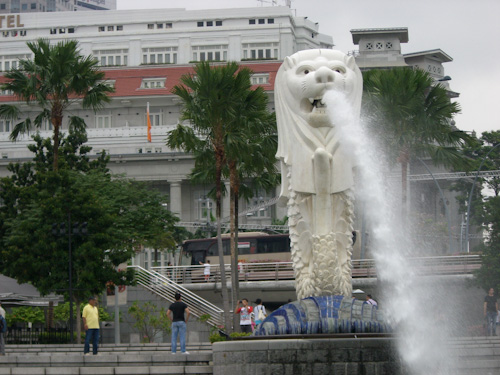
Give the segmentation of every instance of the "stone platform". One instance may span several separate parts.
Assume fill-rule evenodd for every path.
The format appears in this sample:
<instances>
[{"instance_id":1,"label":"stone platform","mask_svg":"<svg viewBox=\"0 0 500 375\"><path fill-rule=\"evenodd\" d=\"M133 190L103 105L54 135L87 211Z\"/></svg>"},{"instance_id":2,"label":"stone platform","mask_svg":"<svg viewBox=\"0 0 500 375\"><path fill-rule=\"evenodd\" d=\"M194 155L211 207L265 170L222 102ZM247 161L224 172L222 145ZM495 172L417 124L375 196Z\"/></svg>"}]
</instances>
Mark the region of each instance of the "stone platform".
<instances>
[{"instance_id":1,"label":"stone platform","mask_svg":"<svg viewBox=\"0 0 500 375\"><path fill-rule=\"evenodd\" d=\"M226 342L221 342L213 344L213 375L251 375L255 374L264 375L298 374L331 375L352 375L356 374L371 375L395 375L404 373L395 348L395 339L389 335L352 334L348 335L310 335L306 337L299 335L274 336L262 338L253 337L248 339Z\"/></svg>"}]
</instances>

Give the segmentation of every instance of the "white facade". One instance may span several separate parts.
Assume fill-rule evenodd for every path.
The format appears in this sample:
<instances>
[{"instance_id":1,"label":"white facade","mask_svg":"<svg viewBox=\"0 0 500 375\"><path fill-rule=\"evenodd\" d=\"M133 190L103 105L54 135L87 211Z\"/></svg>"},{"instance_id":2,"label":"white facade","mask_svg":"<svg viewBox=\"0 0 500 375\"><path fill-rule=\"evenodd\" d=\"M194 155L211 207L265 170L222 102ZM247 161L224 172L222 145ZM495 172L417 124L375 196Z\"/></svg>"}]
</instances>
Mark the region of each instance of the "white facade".
<instances>
[{"instance_id":1,"label":"white facade","mask_svg":"<svg viewBox=\"0 0 500 375\"><path fill-rule=\"evenodd\" d=\"M207 211L215 206L205 197L212 186L192 186L186 179L193 165L192 157L176 150L169 150L165 144L166 133L177 125L181 107L179 101L170 91L182 75L188 72L196 61L237 61L250 67L256 72L252 79L255 84L261 84L270 95L270 110L274 109L272 99L274 76L283 58L303 48L332 48L332 38L319 33L317 24L303 17L294 17L289 7L257 7L259 8L187 11L182 9L171 9L128 11L97 11L93 12L13 14L1 29L3 36L0 45L0 70L4 71L16 66L18 59L30 57L26 42L46 37L53 42L70 39L79 40L82 54L96 56L116 90L111 102L99 114L81 110L75 105L71 112L84 118L88 127L89 144L95 154L104 150L111 155L110 169L115 173L125 173L130 177L149 182L156 188L170 195L169 209L179 215L183 222L207 222ZM32 156L26 148L31 136L26 135L14 143L8 139L13 123L0 119L0 177L7 174L6 167L10 161L28 161ZM241 219L241 223L270 224L273 217L281 218L286 214L274 207L258 211ZM149 102L152 127L152 143L148 142L146 136L146 107ZM262 192L248 206L270 199L276 194ZM9 93L0 93L0 102L12 102L13 98ZM227 197L223 204L223 216L229 216L229 203ZM51 127L48 123L42 133L45 138L51 136ZM247 206L246 202L240 202L241 211Z\"/></svg>"}]
</instances>

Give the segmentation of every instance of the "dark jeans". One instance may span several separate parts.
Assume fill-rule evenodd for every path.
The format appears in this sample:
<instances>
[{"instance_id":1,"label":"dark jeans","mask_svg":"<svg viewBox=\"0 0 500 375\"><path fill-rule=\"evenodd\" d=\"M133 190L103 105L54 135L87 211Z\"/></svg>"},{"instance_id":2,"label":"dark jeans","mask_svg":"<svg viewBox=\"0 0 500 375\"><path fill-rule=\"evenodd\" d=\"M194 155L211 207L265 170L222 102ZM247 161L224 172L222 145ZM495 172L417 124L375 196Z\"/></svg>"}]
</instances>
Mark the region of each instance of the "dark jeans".
<instances>
[{"instance_id":1,"label":"dark jeans","mask_svg":"<svg viewBox=\"0 0 500 375\"><path fill-rule=\"evenodd\" d=\"M496 323L497 313L488 311L486 316L487 324L487 332L488 336L496 335Z\"/></svg>"},{"instance_id":2,"label":"dark jeans","mask_svg":"<svg viewBox=\"0 0 500 375\"><path fill-rule=\"evenodd\" d=\"M248 333L252 333L252 328L250 324L248 325L240 325L241 329L241 332Z\"/></svg>"},{"instance_id":3,"label":"dark jeans","mask_svg":"<svg viewBox=\"0 0 500 375\"><path fill-rule=\"evenodd\" d=\"M98 352L99 333L99 329L88 329L86 332L84 348L84 354L89 353L90 345L90 341L92 341L93 353L95 356Z\"/></svg>"}]
</instances>

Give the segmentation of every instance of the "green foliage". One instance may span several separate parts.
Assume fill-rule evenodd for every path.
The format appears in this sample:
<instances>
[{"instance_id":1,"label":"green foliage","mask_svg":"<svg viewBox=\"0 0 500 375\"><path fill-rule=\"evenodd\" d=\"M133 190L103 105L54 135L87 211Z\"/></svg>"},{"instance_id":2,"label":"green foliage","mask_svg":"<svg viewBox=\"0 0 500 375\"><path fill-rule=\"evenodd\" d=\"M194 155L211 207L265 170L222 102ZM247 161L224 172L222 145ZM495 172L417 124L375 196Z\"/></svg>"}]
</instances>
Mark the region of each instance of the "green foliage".
<instances>
[{"instance_id":1,"label":"green foliage","mask_svg":"<svg viewBox=\"0 0 500 375\"><path fill-rule=\"evenodd\" d=\"M133 325L139 332L141 338L141 342L154 342L156 336L162 332L167 333L171 333L171 322L167 317L165 308L158 308L153 302L147 302L141 305L136 301L130 307L128 311L135 321Z\"/></svg>"},{"instance_id":2,"label":"green foliage","mask_svg":"<svg viewBox=\"0 0 500 375\"><path fill-rule=\"evenodd\" d=\"M32 111L39 112L33 119L21 111L19 106L6 104L0 105L0 117L11 119L15 121L19 118L25 118L14 125L10 138L15 141L20 135L29 131L33 128L41 128L45 122L50 122L53 126L54 131L53 158L53 170L58 170L59 140L59 133L62 126L65 112L71 104L75 103L75 97L80 98L81 106L85 109L89 108L95 111L102 109L105 103L110 101L108 95L115 90L104 82L104 72L100 71L98 65L98 60L91 56L81 56L79 50L78 43L72 40L62 41L52 46L48 40L40 39L34 42L28 42L27 45L33 54L33 58L20 59L18 68L12 69L4 74L8 80L0 86L2 90L9 90ZM84 129L86 125L81 117L70 115L68 119L69 128Z\"/></svg>"},{"instance_id":3,"label":"green foliage","mask_svg":"<svg viewBox=\"0 0 500 375\"><path fill-rule=\"evenodd\" d=\"M11 313L7 314L6 319L9 326L14 323L26 323L30 322L33 323L45 323L45 315L43 309L39 307L23 306L19 306L21 307L12 308Z\"/></svg>"},{"instance_id":4,"label":"green foliage","mask_svg":"<svg viewBox=\"0 0 500 375\"><path fill-rule=\"evenodd\" d=\"M247 337L252 335L252 333L240 332L232 332L230 335L231 339L232 338Z\"/></svg>"},{"instance_id":5,"label":"green foliage","mask_svg":"<svg viewBox=\"0 0 500 375\"><path fill-rule=\"evenodd\" d=\"M35 135L35 144L29 147L35 153L34 162L8 165L11 176L0 179L0 199L4 202L0 209L0 269L3 274L14 278L20 283L31 282L43 295L55 291L68 293L68 232L64 235L52 234L52 224L64 223L68 229L70 222L88 222L88 234L84 236L71 234L72 276L75 299L82 301L90 294L100 294L108 281L120 285L130 285L133 281L133 270L117 270L119 265L128 261L140 245L168 248L175 248L174 224L178 219L163 207L168 198L150 189L145 185L117 176L110 175L106 167L107 157L103 155L95 161L89 161L87 154L91 149L83 145L87 138L83 129L70 129L68 137L62 137L59 171L54 173L50 167L53 153L50 139L45 140Z\"/></svg>"},{"instance_id":6,"label":"green foliage","mask_svg":"<svg viewBox=\"0 0 500 375\"><path fill-rule=\"evenodd\" d=\"M209 335L209 339L210 343L218 342L222 341L226 341L228 339L224 336L220 335L220 333L218 332L214 332Z\"/></svg>"},{"instance_id":7,"label":"green foliage","mask_svg":"<svg viewBox=\"0 0 500 375\"><path fill-rule=\"evenodd\" d=\"M205 314L201 315L198 319L199 321L204 323L209 322L207 321L211 318L210 314Z\"/></svg>"}]
</instances>

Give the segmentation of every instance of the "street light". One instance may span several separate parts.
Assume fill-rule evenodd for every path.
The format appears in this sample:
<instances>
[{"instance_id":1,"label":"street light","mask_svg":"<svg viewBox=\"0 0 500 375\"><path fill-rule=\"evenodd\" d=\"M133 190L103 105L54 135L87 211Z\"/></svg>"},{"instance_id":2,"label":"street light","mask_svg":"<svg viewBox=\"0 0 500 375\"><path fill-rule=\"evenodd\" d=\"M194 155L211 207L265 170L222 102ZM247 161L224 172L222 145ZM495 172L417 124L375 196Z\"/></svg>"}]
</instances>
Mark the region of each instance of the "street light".
<instances>
[{"instance_id":1,"label":"street light","mask_svg":"<svg viewBox=\"0 0 500 375\"><path fill-rule=\"evenodd\" d=\"M66 235L66 231L68 235L68 273L69 275L68 290L70 305L69 318L70 338L70 342L73 343L74 332L73 319L73 298L72 275L72 242L71 240L72 234L77 235L87 235L87 222L79 223L80 222L71 223L71 215L72 214L68 213L68 226L66 230L66 222L52 224L52 234L55 236L62 236Z\"/></svg>"},{"instance_id":2,"label":"street light","mask_svg":"<svg viewBox=\"0 0 500 375\"><path fill-rule=\"evenodd\" d=\"M467 247L467 254L469 251L469 236L470 214L470 210L472 201L472 197L477 180L479 176L479 174L483 165L490 153L498 147L500 146L500 143L491 148L488 152L484 157L476 173L469 196L468 201L467 207L466 222L466 230L465 243Z\"/></svg>"}]
</instances>

